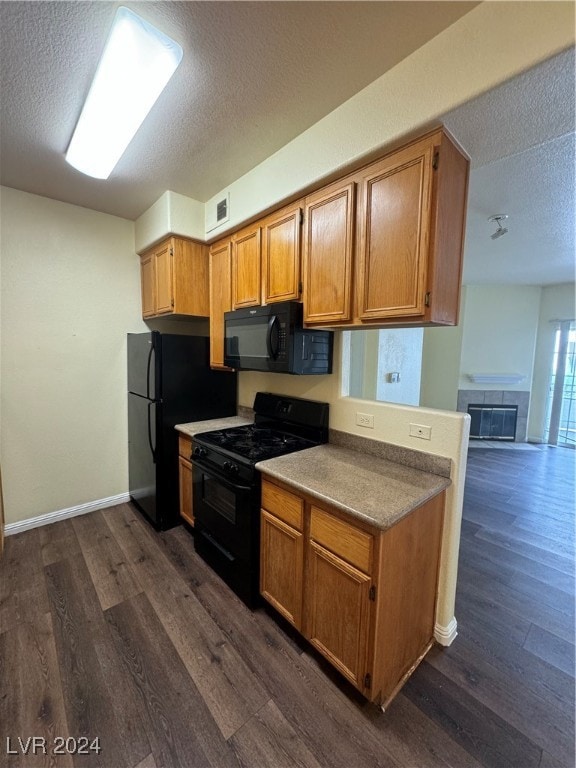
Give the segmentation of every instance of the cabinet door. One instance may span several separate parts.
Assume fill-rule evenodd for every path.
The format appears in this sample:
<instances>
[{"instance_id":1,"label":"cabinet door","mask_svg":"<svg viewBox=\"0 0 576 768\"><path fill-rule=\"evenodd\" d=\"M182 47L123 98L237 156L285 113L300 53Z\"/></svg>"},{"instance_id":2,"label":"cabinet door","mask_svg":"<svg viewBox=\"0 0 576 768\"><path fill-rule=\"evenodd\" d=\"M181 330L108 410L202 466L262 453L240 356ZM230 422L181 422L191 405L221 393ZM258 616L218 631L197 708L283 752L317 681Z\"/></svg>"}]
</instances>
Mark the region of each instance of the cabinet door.
<instances>
[{"instance_id":1,"label":"cabinet door","mask_svg":"<svg viewBox=\"0 0 576 768\"><path fill-rule=\"evenodd\" d=\"M260 305L261 301L261 230L258 226L256 229L245 230L234 236L232 247L232 277L233 309L250 306Z\"/></svg>"},{"instance_id":2,"label":"cabinet door","mask_svg":"<svg viewBox=\"0 0 576 768\"><path fill-rule=\"evenodd\" d=\"M303 545L303 534L262 508L261 513L261 555L260 590L262 595L291 623L301 631L302 619Z\"/></svg>"},{"instance_id":3,"label":"cabinet door","mask_svg":"<svg viewBox=\"0 0 576 768\"><path fill-rule=\"evenodd\" d=\"M351 320L352 264L354 241L354 222L355 184L351 182L343 185L334 185L306 198L305 210L303 268L304 286L304 321L311 324L345 321Z\"/></svg>"},{"instance_id":4,"label":"cabinet door","mask_svg":"<svg viewBox=\"0 0 576 768\"><path fill-rule=\"evenodd\" d=\"M431 210L433 143L427 139L395 153L371 167L362 180L360 194L360 212L361 230L359 260L359 317L364 320L375 320L407 316L424 315L428 259L431 233Z\"/></svg>"},{"instance_id":5,"label":"cabinet door","mask_svg":"<svg viewBox=\"0 0 576 768\"><path fill-rule=\"evenodd\" d=\"M297 300L300 295L300 231L301 209L300 206L284 210L263 222L262 231L263 300L265 304L293 299Z\"/></svg>"},{"instance_id":6,"label":"cabinet door","mask_svg":"<svg viewBox=\"0 0 576 768\"><path fill-rule=\"evenodd\" d=\"M346 677L357 687L364 691L364 679L367 672L367 655L370 623L369 596L371 578L322 547L312 540L309 549L308 577L306 595L306 634L311 643Z\"/></svg>"},{"instance_id":7,"label":"cabinet door","mask_svg":"<svg viewBox=\"0 0 576 768\"><path fill-rule=\"evenodd\" d=\"M154 251L155 276L156 290L156 314L163 314L173 312L174 303L173 284L173 273L172 250L171 242L169 241Z\"/></svg>"},{"instance_id":8,"label":"cabinet door","mask_svg":"<svg viewBox=\"0 0 576 768\"><path fill-rule=\"evenodd\" d=\"M225 240L213 245L209 255L210 319L210 365L214 368L224 368L224 313L231 310L231 240Z\"/></svg>"},{"instance_id":9,"label":"cabinet door","mask_svg":"<svg viewBox=\"0 0 576 768\"><path fill-rule=\"evenodd\" d=\"M142 314L143 318L154 316L155 312L156 299L155 282L155 270L154 272L155 263L154 254L151 253L141 257L141 283L142 305Z\"/></svg>"},{"instance_id":10,"label":"cabinet door","mask_svg":"<svg viewBox=\"0 0 576 768\"><path fill-rule=\"evenodd\" d=\"M180 515L189 525L194 526L192 491L193 484L192 481L192 463L181 456L179 458L179 488L180 510Z\"/></svg>"},{"instance_id":11,"label":"cabinet door","mask_svg":"<svg viewBox=\"0 0 576 768\"><path fill-rule=\"evenodd\" d=\"M209 318L209 285L208 262L208 247L200 243L174 237L172 241L173 256L172 260L173 310L175 314Z\"/></svg>"}]
</instances>

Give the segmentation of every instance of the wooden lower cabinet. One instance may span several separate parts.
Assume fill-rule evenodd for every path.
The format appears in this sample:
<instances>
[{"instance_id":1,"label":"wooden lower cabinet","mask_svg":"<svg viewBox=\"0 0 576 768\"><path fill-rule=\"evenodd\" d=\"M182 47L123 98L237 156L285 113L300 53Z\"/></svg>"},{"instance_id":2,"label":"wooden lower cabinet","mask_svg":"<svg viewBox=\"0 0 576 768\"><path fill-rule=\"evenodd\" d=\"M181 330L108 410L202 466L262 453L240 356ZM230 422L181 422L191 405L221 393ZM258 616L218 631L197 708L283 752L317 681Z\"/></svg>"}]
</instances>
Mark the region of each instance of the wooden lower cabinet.
<instances>
[{"instance_id":1,"label":"wooden lower cabinet","mask_svg":"<svg viewBox=\"0 0 576 768\"><path fill-rule=\"evenodd\" d=\"M318 650L355 686L363 691L370 626L370 614L369 593L371 585L371 578L311 540L308 551L307 635L312 645Z\"/></svg>"},{"instance_id":2,"label":"wooden lower cabinet","mask_svg":"<svg viewBox=\"0 0 576 768\"><path fill-rule=\"evenodd\" d=\"M262 485L261 536L261 593L348 680L370 700L384 707L392 699L431 646L433 638L445 496L443 492L421 505L389 529L383 531L327 505L321 504L284 483L264 477Z\"/></svg>"},{"instance_id":3,"label":"wooden lower cabinet","mask_svg":"<svg viewBox=\"0 0 576 768\"><path fill-rule=\"evenodd\" d=\"M262 487L260 592L289 622L302 632L302 588L304 557L303 516L304 504L301 498L285 489L264 480Z\"/></svg>"},{"instance_id":4,"label":"wooden lower cabinet","mask_svg":"<svg viewBox=\"0 0 576 768\"><path fill-rule=\"evenodd\" d=\"M262 563L260 588L262 594L274 607L280 613L301 632L302 626L302 590L304 542L302 533L266 511L262 509L261 520Z\"/></svg>"},{"instance_id":5,"label":"wooden lower cabinet","mask_svg":"<svg viewBox=\"0 0 576 768\"><path fill-rule=\"evenodd\" d=\"M180 515L189 525L194 526L192 491L193 486L192 473L192 465L190 460L192 447L192 439L184 435L179 435L179 487Z\"/></svg>"}]
</instances>

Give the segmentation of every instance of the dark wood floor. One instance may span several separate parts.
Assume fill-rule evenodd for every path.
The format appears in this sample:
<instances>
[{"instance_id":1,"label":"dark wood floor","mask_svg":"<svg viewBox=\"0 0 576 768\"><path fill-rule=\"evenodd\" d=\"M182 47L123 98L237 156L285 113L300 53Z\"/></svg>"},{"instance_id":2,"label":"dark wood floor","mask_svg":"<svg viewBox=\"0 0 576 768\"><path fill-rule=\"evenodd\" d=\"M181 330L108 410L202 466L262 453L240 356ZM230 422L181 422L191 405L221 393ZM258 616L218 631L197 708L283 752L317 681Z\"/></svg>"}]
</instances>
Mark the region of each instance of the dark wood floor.
<instances>
[{"instance_id":1,"label":"dark wood floor","mask_svg":"<svg viewBox=\"0 0 576 768\"><path fill-rule=\"evenodd\" d=\"M363 768L368 766L542 768L574 765L574 451L548 448L531 451L474 450L469 456L457 604L459 635L449 649L434 648L385 714L366 703L262 609L250 613L195 555L189 533L182 526L158 536L128 504L9 537L0 567L0 766L58 765L153 768L249 766L253 768ZM28 737L45 737L49 753L57 736L100 738L101 754L65 756L22 754Z\"/></svg>"}]
</instances>

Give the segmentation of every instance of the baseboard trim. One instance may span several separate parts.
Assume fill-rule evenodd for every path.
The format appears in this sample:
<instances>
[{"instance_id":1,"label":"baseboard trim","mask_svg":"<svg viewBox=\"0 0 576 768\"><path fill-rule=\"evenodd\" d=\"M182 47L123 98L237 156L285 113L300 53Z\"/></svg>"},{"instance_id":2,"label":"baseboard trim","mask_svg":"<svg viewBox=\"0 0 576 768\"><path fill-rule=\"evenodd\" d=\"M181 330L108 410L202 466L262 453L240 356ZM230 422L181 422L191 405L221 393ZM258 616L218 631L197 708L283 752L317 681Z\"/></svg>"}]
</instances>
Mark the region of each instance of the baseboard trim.
<instances>
[{"instance_id":1,"label":"baseboard trim","mask_svg":"<svg viewBox=\"0 0 576 768\"><path fill-rule=\"evenodd\" d=\"M446 647L451 645L457 635L457 622L454 616L447 626L436 624L434 630L434 637L439 644Z\"/></svg>"},{"instance_id":2,"label":"baseboard trim","mask_svg":"<svg viewBox=\"0 0 576 768\"><path fill-rule=\"evenodd\" d=\"M13 535L28 530L38 527L54 523L59 521L88 513L92 511L103 509L119 504L128 502L130 498L129 492L116 495L67 508L59 510L35 517L12 523L6 524L4 530L5 536Z\"/></svg>"}]
</instances>

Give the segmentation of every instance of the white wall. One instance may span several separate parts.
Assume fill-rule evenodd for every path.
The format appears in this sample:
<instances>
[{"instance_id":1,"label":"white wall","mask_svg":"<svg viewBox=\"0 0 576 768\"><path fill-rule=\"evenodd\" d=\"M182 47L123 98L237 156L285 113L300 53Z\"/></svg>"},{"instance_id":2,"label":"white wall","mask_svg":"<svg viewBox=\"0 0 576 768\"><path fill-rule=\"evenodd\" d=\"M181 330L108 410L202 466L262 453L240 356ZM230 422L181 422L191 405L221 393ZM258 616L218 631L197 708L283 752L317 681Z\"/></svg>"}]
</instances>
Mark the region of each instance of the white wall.
<instances>
[{"instance_id":1,"label":"white wall","mask_svg":"<svg viewBox=\"0 0 576 768\"><path fill-rule=\"evenodd\" d=\"M571 283L544 287L542 291L537 334L533 383L528 428L528 439L537 442L543 441L545 429L546 404L550 379L555 337L556 325L555 320L572 320L576 319L575 302L575 284Z\"/></svg>"},{"instance_id":2,"label":"white wall","mask_svg":"<svg viewBox=\"0 0 576 768\"><path fill-rule=\"evenodd\" d=\"M141 319L139 262L134 249L134 225L130 221L7 188L1 188L0 213L2 364L1 416L2 426L0 442L6 522L13 522L127 492L126 333L148 330Z\"/></svg>"},{"instance_id":3,"label":"white wall","mask_svg":"<svg viewBox=\"0 0 576 768\"><path fill-rule=\"evenodd\" d=\"M140 253L167 234L173 234L204 241L205 237L204 212L204 204L183 195L168 190L143 214L138 218L135 230L135 250Z\"/></svg>"},{"instance_id":4,"label":"white wall","mask_svg":"<svg viewBox=\"0 0 576 768\"><path fill-rule=\"evenodd\" d=\"M461 321L458 326L442 328L424 328L420 396L420 404L425 407L449 410L457 410L458 384L460 373L460 361L462 344L463 326Z\"/></svg>"},{"instance_id":5,"label":"white wall","mask_svg":"<svg viewBox=\"0 0 576 768\"><path fill-rule=\"evenodd\" d=\"M463 316L463 331L459 389L488 389L530 391L534 364L535 345L540 307L541 287L535 286L500 285L475 285L466 287L466 301ZM524 380L518 384L473 384L466 375L471 373L515 373L524 376Z\"/></svg>"}]
</instances>

